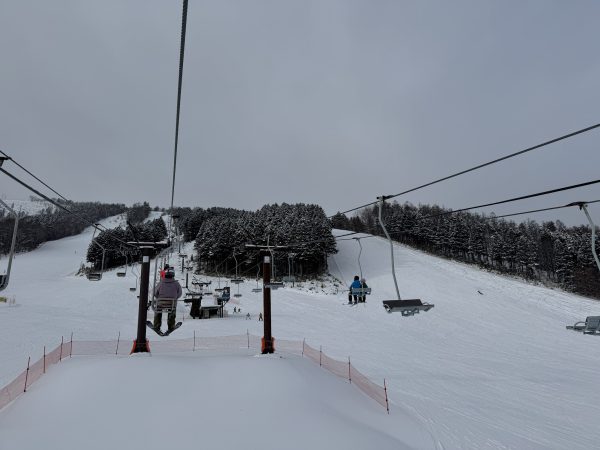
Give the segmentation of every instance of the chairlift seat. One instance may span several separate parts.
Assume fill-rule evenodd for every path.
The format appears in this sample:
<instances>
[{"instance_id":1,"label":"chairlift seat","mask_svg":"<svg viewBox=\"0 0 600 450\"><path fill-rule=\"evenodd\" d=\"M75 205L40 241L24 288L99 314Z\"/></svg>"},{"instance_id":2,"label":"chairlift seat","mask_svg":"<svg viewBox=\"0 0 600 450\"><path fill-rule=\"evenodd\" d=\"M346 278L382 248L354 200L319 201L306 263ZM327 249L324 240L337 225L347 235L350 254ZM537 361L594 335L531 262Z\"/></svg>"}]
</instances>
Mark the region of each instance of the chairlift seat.
<instances>
[{"instance_id":1,"label":"chairlift seat","mask_svg":"<svg viewBox=\"0 0 600 450\"><path fill-rule=\"evenodd\" d=\"M566 326L566 329L570 329L576 331L580 331L585 334L589 334L600 335L600 316L588 316L584 322L578 322L571 326Z\"/></svg>"},{"instance_id":2,"label":"chairlift seat","mask_svg":"<svg viewBox=\"0 0 600 450\"><path fill-rule=\"evenodd\" d=\"M154 298L152 301L152 308L155 313L171 313L176 311L177 299L171 298Z\"/></svg>"},{"instance_id":3,"label":"chairlift seat","mask_svg":"<svg viewBox=\"0 0 600 450\"><path fill-rule=\"evenodd\" d=\"M136 287L132 287L128 289L132 292L134 292L138 289Z\"/></svg>"},{"instance_id":4,"label":"chairlift seat","mask_svg":"<svg viewBox=\"0 0 600 450\"><path fill-rule=\"evenodd\" d=\"M371 294L372 288L368 287L364 288L352 288L351 291L351 295L355 295L360 297Z\"/></svg>"},{"instance_id":5,"label":"chairlift seat","mask_svg":"<svg viewBox=\"0 0 600 450\"><path fill-rule=\"evenodd\" d=\"M408 299L406 300L384 300L383 305L388 313L396 312L400 312L404 316L412 316L419 313L421 311L428 311L435 306L428 303L424 303L419 299Z\"/></svg>"},{"instance_id":6,"label":"chairlift seat","mask_svg":"<svg viewBox=\"0 0 600 450\"><path fill-rule=\"evenodd\" d=\"M244 279L239 278L235 278L230 280L232 284L239 284L244 282Z\"/></svg>"},{"instance_id":7,"label":"chairlift seat","mask_svg":"<svg viewBox=\"0 0 600 450\"><path fill-rule=\"evenodd\" d=\"M296 277L294 276L287 276L283 277L283 282L290 283L294 283L296 281Z\"/></svg>"},{"instance_id":8,"label":"chairlift seat","mask_svg":"<svg viewBox=\"0 0 600 450\"><path fill-rule=\"evenodd\" d=\"M253 288L252 291L253 293L257 293L262 291L262 289L260 288Z\"/></svg>"},{"instance_id":9,"label":"chairlift seat","mask_svg":"<svg viewBox=\"0 0 600 450\"><path fill-rule=\"evenodd\" d=\"M215 288L214 291L217 292L221 292L225 289L223 288Z\"/></svg>"},{"instance_id":10,"label":"chairlift seat","mask_svg":"<svg viewBox=\"0 0 600 450\"><path fill-rule=\"evenodd\" d=\"M89 272L87 275L87 279L91 281L100 281L102 277L102 273L100 272Z\"/></svg>"},{"instance_id":11,"label":"chairlift seat","mask_svg":"<svg viewBox=\"0 0 600 450\"><path fill-rule=\"evenodd\" d=\"M115 274L119 277L124 277L126 276L126 272L118 272Z\"/></svg>"},{"instance_id":12,"label":"chairlift seat","mask_svg":"<svg viewBox=\"0 0 600 450\"><path fill-rule=\"evenodd\" d=\"M276 290L285 286L283 282L270 282L272 283L264 284L264 287L269 288L273 290Z\"/></svg>"},{"instance_id":13,"label":"chairlift seat","mask_svg":"<svg viewBox=\"0 0 600 450\"><path fill-rule=\"evenodd\" d=\"M236 298L238 298L242 297L242 294L236 294L238 293L234 294L235 299Z\"/></svg>"}]
</instances>

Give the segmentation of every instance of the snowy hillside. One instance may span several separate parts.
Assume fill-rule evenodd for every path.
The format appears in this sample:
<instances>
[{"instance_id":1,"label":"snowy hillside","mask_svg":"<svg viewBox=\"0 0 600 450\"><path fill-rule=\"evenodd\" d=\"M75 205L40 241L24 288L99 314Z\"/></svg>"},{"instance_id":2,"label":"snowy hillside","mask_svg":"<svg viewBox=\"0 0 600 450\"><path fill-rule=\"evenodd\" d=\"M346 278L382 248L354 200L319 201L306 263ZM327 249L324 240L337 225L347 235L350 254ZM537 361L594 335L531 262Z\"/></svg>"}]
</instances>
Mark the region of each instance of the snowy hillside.
<instances>
[{"instance_id":1,"label":"snowy hillside","mask_svg":"<svg viewBox=\"0 0 600 450\"><path fill-rule=\"evenodd\" d=\"M597 419L600 415L600 394L597 389L600 340L565 330L566 325L600 312L600 302L498 276L454 262L441 260L402 246L395 247L401 295L407 298L417 297L436 305L431 311L407 318L384 312L380 300L395 298L389 263L389 245L380 238L363 239L362 268L373 294L365 304L347 307L345 293L333 294L335 286L287 288L273 293L273 336L280 339L304 339L340 359L352 356L353 364L379 384L385 376L392 403L391 416L382 413L358 392L345 390L350 386L295 357L265 358L196 354L125 358L77 358L55 368L22 397L0 413L0 436L21 425L23 430L57 407L57 397L81 408L97 397L102 403L101 411L110 414L127 405L111 424L115 433L107 433L103 444L131 448L130 423L134 401L140 400L145 409L136 412L146 416L169 411L168 426L187 446L191 417L210 421L210 410L228 417L221 430L240 429L247 438L245 445L227 436L228 448L256 448L254 438L278 448L396 448L479 449L483 448L570 449L594 448L600 440ZM72 331L77 339L115 339L118 333L133 339L136 330L137 298L129 289L136 282L130 270L124 279L109 271L97 284L75 275L93 233L89 229L81 235L49 243L15 260L11 285L3 294L16 297L17 307L0 304L1 386L22 371L29 355L37 360L44 344L53 346ZM240 334L262 335L262 324L255 319L262 307L261 295L251 293L254 281L240 285L242 314L214 320L187 320L170 338ZM358 245L353 241L339 241L339 253L329 260L330 273L348 284L357 270ZM298 402L298 411L290 411L283 400L266 395L256 380L265 375L261 361L269 363L270 384L286 392L295 388L293 400ZM133 385L140 372L182 378L172 400L152 375L143 378L144 384L127 393L124 387ZM266 427L263 435L254 434L267 405L278 426ZM342 422L358 431L333 446L329 437L343 433ZM225 377L220 389L187 389L197 379L198 385L211 385L219 374ZM112 405L105 392L118 388L119 395L128 395ZM353 411L369 430L347 418L344 411ZM83 414L83 430L100 417ZM307 440L306 433L317 433L323 446ZM63 390L72 383L81 403ZM385 429L390 434L380 442L375 440ZM106 226L116 226L118 218L105 220ZM93 377L94 390L81 380ZM253 403L248 392L261 392ZM29 440L32 447L11 445L11 449L37 447ZM231 406L224 414L222 402ZM10 432L11 439L17 440L18 433ZM307 385L316 391L308 396ZM358 402L348 409L345 402ZM288 430L286 437L275 430ZM376 426L379 416L384 429ZM243 318L248 311L254 320ZM362 442L356 435L370 438ZM318 428L319 420L328 426Z\"/></svg>"}]
</instances>

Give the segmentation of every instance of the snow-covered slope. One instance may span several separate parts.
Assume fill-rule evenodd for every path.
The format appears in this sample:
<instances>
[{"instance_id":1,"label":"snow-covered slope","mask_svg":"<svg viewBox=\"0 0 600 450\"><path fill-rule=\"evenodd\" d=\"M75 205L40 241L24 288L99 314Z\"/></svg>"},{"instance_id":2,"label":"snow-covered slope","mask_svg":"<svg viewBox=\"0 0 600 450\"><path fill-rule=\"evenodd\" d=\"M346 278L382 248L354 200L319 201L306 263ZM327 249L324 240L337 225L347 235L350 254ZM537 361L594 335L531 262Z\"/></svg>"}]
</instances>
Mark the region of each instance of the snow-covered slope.
<instances>
[{"instance_id":1,"label":"snow-covered slope","mask_svg":"<svg viewBox=\"0 0 600 450\"><path fill-rule=\"evenodd\" d=\"M393 425L404 431L407 411L418 428L426 429L434 440L422 440L418 448L480 448L573 449L594 448L600 440L597 418L600 414L600 394L597 389L600 342L598 338L567 331L564 327L591 314L600 314L600 302L480 271L473 267L439 259L402 246L395 246L400 293L406 298L417 297L436 305L431 311L407 318L384 312L380 300L395 298L389 263L389 245L378 237L363 240L362 270L374 292L365 304L347 307L345 294L326 295L320 291L336 291L331 286L308 293L306 283L299 289L288 288L273 292L273 333L276 338L302 339L341 359L350 355L355 366L380 384L385 376L391 400ZM0 306L1 361L0 378L2 385L23 369L27 356L39 357L44 344L53 346L73 330L77 339L114 339L118 332L133 338L136 328L137 298L127 289L136 282L130 272L124 280L109 271L98 284L74 275L92 235L88 229L83 235L46 244L37 251L18 256L7 294L16 296L19 307ZM250 293L255 284L250 280L240 286L242 314L216 320L188 320L171 338L207 335L262 334L262 323L255 319L262 306L260 294ZM348 283L357 270L358 247L354 241L339 241L340 252L329 260L331 273ZM239 371L249 378L255 368ZM152 395L152 379L148 379L147 392ZM174 365L173 357L159 360ZM253 320L244 320L245 312L251 313ZM54 377L67 368L54 369ZM47 381L41 380L38 389L42 390ZM199 408L206 404L197 399ZM0 423L10 417L0 416Z\"/></svg>"}]
</instances>

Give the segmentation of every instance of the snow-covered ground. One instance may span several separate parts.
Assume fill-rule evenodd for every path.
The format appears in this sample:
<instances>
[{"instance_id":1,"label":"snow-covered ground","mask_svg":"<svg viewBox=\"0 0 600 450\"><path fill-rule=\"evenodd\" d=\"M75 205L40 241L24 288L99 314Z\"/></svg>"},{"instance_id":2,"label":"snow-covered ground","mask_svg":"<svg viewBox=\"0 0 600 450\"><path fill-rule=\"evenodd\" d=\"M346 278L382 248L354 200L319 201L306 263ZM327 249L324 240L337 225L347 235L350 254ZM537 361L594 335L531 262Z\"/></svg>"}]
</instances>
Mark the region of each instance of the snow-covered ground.
<instances>
[{"instance_id":1,"label":"snow-covered ground","mask_svg":"<svg viewBox=\"0 0 600 450\"><path fill-rule=\"evenodd\" d=\"M340 360L350 355L355 366L379 384L385 376L392 404L390 417L378 405L344 382L289 354L282 358L189 354L123 358L76 358L54 368L24 395L0 413L0 449L37 448L32 438L21 446L3 447L3 434L21 425L21 430L58 410L66 414L58 399L72 405L74 413L67 415L82 436L71 437L74 449L94 421L105 431L93 436L112 447L148 448L125 430L137 429L126 419L136 413L152 418L147 431L159 428L154 421L169 415L164 433L187 446L196 415L200 425L216 410L222 427L210 428L209 434L226 434L239 428L247 438L245 444L225 435L226 447L211 439L214 448L260 448L264 442L275 448L396 448L479 449L483 448L576 449L596 448L600 439L600 393L597 388L600 339L565 330L566 325L600 312L600 302L484 272L470 266L439 259L402 246L395 246L401 295L407 298L417 297L436 305L431 311L407 318L384 312L380 300L395 298L387 243L379 238L363 239L362 268L373 294L366 303L349 308L344 294L325 294L336 290L331 281L323 280L310 290L307 283L297 289L288 288L273 292L273 336L282 339L304 339ZM124 279L110 271L97 283L75 275L91 237L91 229L81 235L49 243L16 259L6 296L16 296L16 308L0 304L1 386L24 369L28 355L37 360L44 345L53 347L72 331L77 339L115 339L120 330L122 336L135 337L138 299L128 288L136 282L130 270ZM170 338L243 334L262 335L262 324L255 319L262 307L261 295L250 293L255 284L250 280L240 286L242 314L211 320L187 320ZM357 270L358 247L354 241L339 241L339 253L329 260L332 275L349 282ZM293 401L264 393L258 382L266 372L275 376L269 383L282 392L294 389ZM197 379L202 386L222 376L227 381L204 396L187 388ZM101 402L101 412L116 415L106 423L83 407L95 399ZM170 399L162 401L168 394L158 376L172 377L177 388ZM348 426L366 439L334 440ZM127 391L143 369L145 375L131 396ZM258 419L267 408L278 425ZM314 433L320 438L317 444L302 435ZM349 412L367 428L347 418ZM168 438L157 438L163 449ZM117 388L112 398L105 392ZM387 431L377 443L373 438ZM244 320L248 311L254 320ZM274 431L279 426L287 435ZM297 400L297 412L290 406Z\"/></svg>"}]
</instances>

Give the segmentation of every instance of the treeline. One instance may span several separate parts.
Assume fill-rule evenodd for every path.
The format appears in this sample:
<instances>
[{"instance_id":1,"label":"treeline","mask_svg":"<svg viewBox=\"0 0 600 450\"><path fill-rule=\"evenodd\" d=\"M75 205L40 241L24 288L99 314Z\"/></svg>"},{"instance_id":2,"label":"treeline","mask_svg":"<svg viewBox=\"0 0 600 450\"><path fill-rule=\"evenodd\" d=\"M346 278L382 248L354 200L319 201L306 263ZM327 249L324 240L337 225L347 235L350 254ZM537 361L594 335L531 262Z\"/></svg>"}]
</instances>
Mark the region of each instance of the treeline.
<instances>
[{"instance_id":1,"label":"treeline","mask_svg":"<svg viewBox=\"0 0 600 450\"><path fill-rule=\"evenodd\" d=\"M274 252L277 275L288 275L288 256L292 275L307 276L323 273L327 266L327 255L336 252L335 241L331 231L331 226L322 208L318 205L296 204L284 204L264 205L259 211L252 212L226 208L193 209L183 208L174 212L177 217L177 226L187 242L193 240L196 253L195 260L201 270L222 273L234 274L236 254L239 274L253 275L257 273L257 265L260 260L257 250L246 248L245 244L268 245L274 246L291 245L289 249Z\"/></svg>"},{"instance_id":2,"label":"treeline","mask_svg":"<svg viewBox=\"0 0 600 450\"><path fill-rule=\"evenodd\" d=\"M127 221L133 224L140 223L147 219L151 211L151 208L148 202L140 203L136 203L131 206L127 211L126 215Z\"/></svg>"},{"instance_id":3,"label":"treeline","mask_svg":"<svg viewBox=\"0 0 600 450\"><path fill-rule=\"evenodd\" d=\"M20 216L17 238L16 251L20 252L33 250L45 242L59 239L81 233L89 224L111 216L123 213L128 208L123 204L107 204L95 202L73 202L53 199L78 215L78 217L57 208L49 208L35 215L25 216ZM14 225L14 218L6 213L0 219L0 253L9 253Z\"/></svg>"},{"instance_id":4,"label":"treeline","mask_svg":"<svg viewBox=\"0 0 600 450\"><path fill-rule=\"evenodd\" d=\"M138 262L141 256L137 247L128 246L123 244L130 241L153 242L164 241L167 237L167 229L164 221L161 217L149 222L135 224L133 230L129 225L125 228L119 227L102 231L95 237L88 247L86 259L96 270L102 269L103 247L106 251L104 257L104 269L125 265L127 263Z\"/></svg>"},{"instance_id":5,"label":"treeline","mask_svg":"<svg viewBox=\"0 0 600 450\"><path fill-rule=\"evenodd\" d=\"M382 214L385 224L394 240L437 255L479 265L485 268L544 282L550 281L569 291L600 298L600 278L591 249L591 229L587 226L568 227L559 221L538 223L532 220L520 223L467 212L430 217L450 211L436 206L393 203L385 204ZM378 235L384 235L377 220L378 210L375 206L364 210L359 215L349 218L341 214L335 215L331 221L333 227ZM596 244L597 252L600 253L600 245Z\"/></svg>"}]
</instances>

